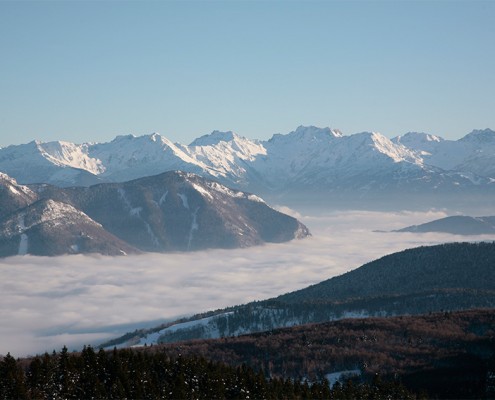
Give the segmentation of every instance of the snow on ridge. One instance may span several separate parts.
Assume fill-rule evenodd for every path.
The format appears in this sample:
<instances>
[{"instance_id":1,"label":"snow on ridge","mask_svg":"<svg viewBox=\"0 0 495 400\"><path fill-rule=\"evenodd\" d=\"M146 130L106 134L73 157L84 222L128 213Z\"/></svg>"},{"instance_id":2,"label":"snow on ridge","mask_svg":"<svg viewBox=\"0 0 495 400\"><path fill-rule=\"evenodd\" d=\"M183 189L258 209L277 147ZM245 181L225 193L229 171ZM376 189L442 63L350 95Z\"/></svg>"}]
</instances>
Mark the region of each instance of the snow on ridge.
<instances>
[{"instance_id":1,"label":"snow on ridge","mask_svg":"<svg viewBox=\"0 0 495 400\"><path fill-rule=\"evenodd\" d=\"M227 187L216 182L208 182L207 185L214 190L220 193L236 198L242 198L246 196L244 192L236 190L231 189Z\"/></svg>"},{"instance_id":2,"label":"snow on ridge","mask_svg":"<svg viewBox=\"0 0 495 400\"><path fill-rule=\"evenodd\" d=\"M92 158L88 153L88 145L86 144L78 145L70 142L62 141L51 141L53 142L39 143L38 147L43 156L57 165L69 166L75 168L83 169L96 175L103 173L105 170L101 160L97 158Z\"/></svg>"},{"instance_id":3,"label":"snow on ridge","mask_svg":"<svg viewBox=\"0 0 495 400\"><path fill-rule=\"evenodd\" d=\"M69 204L48 199L49 200L44 201L42 213L39 223L43 223L49 221L55 222L58 220L65 222L70 221L69 214L80 217L93 224L101 227L101 224L91 219L88 215Z\"/></svg>"},{"instance_id":4,"label":"snow on ridge","mask_svg":"<svg viewBox=\"0 0 495 400\"><path fill-rule=\"evenodd\" d=\"M33 191L26 186L18 184L16 180L10 176L2 172L0 172L0 181L3 180L7 183L6 187L7 187L9 191L15 195L22 195L22 194L34 197L35 195Z\"/></svg>"},{"instance_id":5,"label":"snow on ridge","mask_svg":"<svg viewBox=\"0 0 495 400\"><path fill-rule=\"evenodd\" d=\"M0 150L0 167L13 174L18 173L27 163L33 171L39 166L40 176L39 180L71 185L79 183L81 169L110 180L122 181L156 174L169 170L193 171L209 178L219 178L223 182L231 182L241 188L258 187L277 188L316 174L336 171L342 169L363 173L374 166L389 167L391 163L410 163L420 167L431 166L447 170L472 172L481 176L493 176L493 168L490 163L492 148L495 155L495 132L489 129L474 131L457 141L446 140L434 135L410 132L391 140L376 132L358 133L346 136L336 129L300 126L288 134L277 134L267 141L252 140L242 137L231 131L224 132L214 131L195 140L188 146L172 142L158 133L140 136L129 135L117 137L109 143L89 143L78 145L63 141L44 143L33 141L29 146ZM19 165L9 164L8 157L12 157ZM58 173L46 169L57 166ZM2 159L3 151L7 155Z\"/></svg>"},{"instance_id":6,"label":"snow on ridge","mask_svg":"<svg viewBox=\"0 0 495 400\"><path fill-rule=\"evenodd\" d=\"M205 189L201 186L195 183L193 183L191 182L192 187L198 192L205 197L210 198L208 199L213 199L213 196Z\"/></svg>"},{"instance_id":7,"label":"snow on ridge","mask_svg":"<svg viewBox=\"0 0 495 400\"><path fill-rule=\"evenodd\" d=\"M190 147L203 146L210 146L218 144L220 142L227 142L241 137L231 131L227 131L223 132L221 131L215 130L209 134L204 135L194 140L189 145Z\"/></svg>"},{"instance_id":8,"label":"snow on ridge","mask_svg":"<svg viewBox=\"0 0 495 400\"><path fill-rule=\"evenodd\" d=\"M139 339L139 342L133 345L133 347L139 347L147 345L157 345L160 337L165 334L175 332L179 330L185 329L189 329L195 327L203 327L207 330L209 338L220 338L220 333L216 327L212 327L216 324L212 323L217 319L234 313L232 312L229 312L221 314L190 321L181 323L177 323L167 327L161 330L147 335ZM126 347L129 345L125 343L119 346L122 347Z\"/></svg>"},{"instance_id":9,"label":"snow on ridge","mask_svg":"<svg viewBox=\"0 0 495 400\"><path fill-rule=\"evenodd\" d=\"M328 127L322 128L314 126L304 126L300 126L296 128L296 130L291 132L287 134L275 134L265 143L275 144L286 143L296 141L315 142L326 141L338 138L344 137L341 131L336 129L332 129Z\"/></svg>"},{"instance_id":10,"label":"snow on ridge","mask_svg":"<svg viewBox=\"0 0 495 400\"><path fill-rule=\"evenodd\" d=\"M48 223L52 228L64 224L79 222L81 218L86 222L101 227L101 225L92 219L83 212L66 203L58 202L50 199L48 200L43 200L32 205L29 212L24 209L22 212L13 215L8 225L9 226L4 233L9 237L15 236L21 234L21 241L24 241L23 246L27 246L27 236L22 236L28 230L35 226Z\"/></svg>"}]
</instances>

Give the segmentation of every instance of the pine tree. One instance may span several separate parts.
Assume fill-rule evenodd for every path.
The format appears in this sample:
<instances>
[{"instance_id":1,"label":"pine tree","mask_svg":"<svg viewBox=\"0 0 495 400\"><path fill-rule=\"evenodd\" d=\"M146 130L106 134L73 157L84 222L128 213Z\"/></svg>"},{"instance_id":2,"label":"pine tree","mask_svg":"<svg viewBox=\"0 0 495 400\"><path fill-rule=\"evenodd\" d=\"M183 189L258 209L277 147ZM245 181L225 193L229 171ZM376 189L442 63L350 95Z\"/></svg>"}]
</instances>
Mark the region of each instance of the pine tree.
<instances>
[{"instance_id":1,"label":"pine tree","mask_svg":"<svg viewBox=\"0 0 495 400\"><path fill-rule=\"evenodd\" d=\"M27 392L24 378L24 374L21 368L17 364L16 360L8 353L0 363L0 398L5 399L23 399L27 398Z\"/></svg>"}]
</instances>

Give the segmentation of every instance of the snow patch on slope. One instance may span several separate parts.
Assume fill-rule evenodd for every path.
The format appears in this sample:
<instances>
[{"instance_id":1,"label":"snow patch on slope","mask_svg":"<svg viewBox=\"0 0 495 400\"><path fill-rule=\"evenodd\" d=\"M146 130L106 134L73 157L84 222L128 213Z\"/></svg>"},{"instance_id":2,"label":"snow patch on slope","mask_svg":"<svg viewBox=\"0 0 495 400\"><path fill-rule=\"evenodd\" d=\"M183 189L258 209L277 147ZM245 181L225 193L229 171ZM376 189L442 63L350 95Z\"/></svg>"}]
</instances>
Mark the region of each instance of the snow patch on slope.
<instances>
[{"instance_id":1,"label":"snow patch on slope","mask_svg":"<svg viewBox=\"0 0 495 400\"><path fill-rule=\"evenodd\" d=\"M176 194L178 195L178 196L181 200L184 208L189 209L188 199L186 195L181 193Z\"/></svg>"}]
</instances>

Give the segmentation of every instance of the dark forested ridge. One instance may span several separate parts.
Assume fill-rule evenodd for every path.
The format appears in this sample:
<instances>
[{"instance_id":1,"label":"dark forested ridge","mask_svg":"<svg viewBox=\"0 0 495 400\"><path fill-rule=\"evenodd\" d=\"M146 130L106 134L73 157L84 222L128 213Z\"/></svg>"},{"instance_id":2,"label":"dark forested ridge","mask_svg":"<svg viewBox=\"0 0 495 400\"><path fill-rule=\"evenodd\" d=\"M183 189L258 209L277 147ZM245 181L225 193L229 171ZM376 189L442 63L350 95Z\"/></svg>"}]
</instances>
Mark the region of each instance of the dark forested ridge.
<instances>
[{"instance_id":1,"label":"dark forested ridge","mask_svg":"<svg viewBox=\"0 0 495 400\"><path fill-rule=\"evenodd\" d=\"M397 379L414 392L427 392L431 397L450 398L485 398L490 390L495 390L495 382L488 377L495 376L495 309L445 312L419 316L406 316L379 318L351 319L279 329L261 333L214 340L199 340L153 347L177 354L195 354L213 360L236 364L244 363L255 368L261 368L267 376L301 379L322 380L327 374L340 371L357 370L361 372L361 379L369 380L378 375L388 379Z\"/></svg>"},{"instance_id":2,"label":"dark forested ridge","mask_svg":"<svg viewBox=\"0 0 495 400\"><path fill-rule=\"evenodd\" d=\"M190 323L182 327L176 323L172 330L163 325L151 330L136 331L106 344L108 346L124 343L132 344L150 333L160 331L159 343L169 343L198 338L226 337L310 323L316 323L352 317L362 317L427 314L431 312L465 310L476 308L495 308L495 242L477 243L457 243L415 248L386 256L347 273L301 290L270 299L195 316L181 322L198 320L198 324Z\"/></svg>"},{"instance_id":3,"label":"dark forested ridge","mask_svg":"<svg viewBox=\"0 0 495 400\"><path fill-rule=\"evenodd\" d=\"M482 242L478 243L453 243L410 249L388 255L345 274L322 282L304 289L281 296L276 299L286 302L317 301L333 300L340 301L356 298L374 297L388 295L403 295L441 289L471 289L485 291L495 291L495 242Z\"/></svg>"},{"instance_id":4,"label":"dark forested ridge","mask_svg":"<svg viewBox=\"0 0 495 400\"><path fill-rule=\"evenodd\" d=\"M256 371L246 365L230 366L194 356L171 356L165 351L115 350L111 352L100 351L96 352L90 347L85 347L81 353L68 353L66 347L59 353L48 354L29 360L16 361L10 354L0 361L0 399L7 399L202 399L302 399L396 398L407 399L417 398L396 381L385 382L377 378L368 383L354 384L350 382L330 388L328 381L323 380L316 382L301 381L279 378L269 378L260 370Z\"/></svg>"},{"instance_id":5,"label":"dark forested ridge","mask_svg":"<svg viewBox=\"0 0 495 400\"><path fill-rule=\"evenodd\" d=\"M47 354L17 361L9 355L0 360L0 399L73 398L204 399L393 399L427 397L432 398L493 398L495 391L495 310L490 309L407 317L352 319L320 324L314 324L237 337L212 340L197 340L170 345L158 345L132 349L106 351L85 347L81 353L69 353L65 347L60 353ZM342 376L343 382L334 386L330 385L331 374ZM356 376L350 380L340 373L353 370Z\"/></svg>"}]
</instances>

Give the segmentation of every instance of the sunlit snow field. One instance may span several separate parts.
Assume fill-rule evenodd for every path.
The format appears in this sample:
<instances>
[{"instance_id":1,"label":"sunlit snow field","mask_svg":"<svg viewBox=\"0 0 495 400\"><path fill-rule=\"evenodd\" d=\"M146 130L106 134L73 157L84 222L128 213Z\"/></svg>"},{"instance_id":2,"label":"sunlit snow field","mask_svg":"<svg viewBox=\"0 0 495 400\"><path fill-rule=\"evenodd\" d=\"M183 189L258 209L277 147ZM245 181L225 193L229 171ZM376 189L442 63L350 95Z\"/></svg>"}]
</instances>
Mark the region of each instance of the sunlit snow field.
<instances>
[{"instance_id":1,"label":"sunlit snow field","mask_svg":"<svg viewBox=\"0 0 495 400\"><path fill-rule=\"evenodd\" d=\"M86 343L96 345L102 341L122 334L148 322L167 319L268 298L310 285L346 272L381 256L407 248L452 241L495 240L494 236L473 236L467 237L444 234L382 233L374 230L385 231L422 223L446 216L442 211L392 213L350 211L321 215L297 215L311 230L313 237L284 244L276 244L237 250L214 250L180 254L152 254L114 258L98 256L67 256L51 258L20 256L0 260L0 355L10 351L15 357L60 349L65 343L71 351Z\"/></svg>"}]
</instances>

